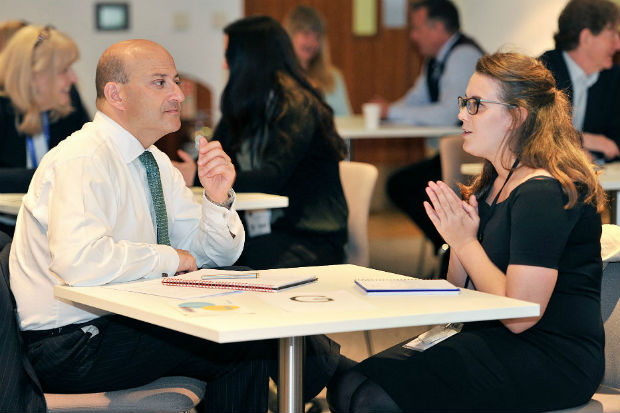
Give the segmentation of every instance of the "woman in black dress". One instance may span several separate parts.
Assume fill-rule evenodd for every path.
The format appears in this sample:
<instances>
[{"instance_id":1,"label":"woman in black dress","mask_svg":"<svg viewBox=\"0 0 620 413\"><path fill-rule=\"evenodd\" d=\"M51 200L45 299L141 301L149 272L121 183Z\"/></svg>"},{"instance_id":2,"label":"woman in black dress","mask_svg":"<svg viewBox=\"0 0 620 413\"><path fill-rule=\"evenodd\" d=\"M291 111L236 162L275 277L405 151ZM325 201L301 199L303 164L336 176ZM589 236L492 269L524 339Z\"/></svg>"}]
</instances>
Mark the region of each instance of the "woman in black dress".
<instances>
[{"instance_id":1,"label":"woman in black dress","mask_svg":"<svg viewBox=\"0 0 620 413\"><path fill-rule=\"evenodd\" d=\"M421 352L406 349L400 344L366 360L344 374L328 392L333 411L482 412L535 412L567 408L587 402L598 387L604 371L604 335L600 311L600 290L602 270L600 251L601 222L599 213L605 204L605 195L581 148L580 137L572 126L567 98L556 87L552 75L536 60L519 54L497 53L480 59L463 98L459 98L460 118L463 122L464 151L486 159L483 171L470 187L462 186L463 201L442 182L430 182L427 189L431 202L424 204L429 217L451 248L448 279L458 286L538 303L540 307L540 317L465 324L461 332Z\"/></svg>"},{"instance_id":2,"label":"woman in black dress","mask_svg":"<svg viewBox=\"0 0 620 413\"><path fill-rule=\"evenodd\" d=\"M282 26L271 17L257 16L239 20L224 28L227 39L226 60L231 74L221 99L222 117L215 130L214 137L231 157L237 169L237 176L234 189L241 192L260 192L283 195L289 197L289 207L271 211L271 216L245 216L247 237L243 253L238 263L255 269L333 264L342 263L347 233L348 211L340 180L339 163L345 156L345 145L335 129L332 111L319 92L310 85L297 61L291 41Z\"/></svg>"}]
</instances>

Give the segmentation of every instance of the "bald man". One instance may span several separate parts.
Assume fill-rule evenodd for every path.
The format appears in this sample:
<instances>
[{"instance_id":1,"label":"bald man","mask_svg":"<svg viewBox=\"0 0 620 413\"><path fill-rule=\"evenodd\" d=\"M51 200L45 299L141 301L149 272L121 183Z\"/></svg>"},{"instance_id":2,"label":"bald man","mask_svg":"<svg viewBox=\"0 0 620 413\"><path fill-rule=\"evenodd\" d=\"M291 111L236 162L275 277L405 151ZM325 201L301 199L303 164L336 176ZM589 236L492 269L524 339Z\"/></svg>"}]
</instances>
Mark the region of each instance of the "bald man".
<instances>
[{"instance_id":1,"label":"bald man","mask_svg":"<svg viewBox=\"0 0 620 413\"><path fill-rule=\"evenodd\" d=\"M168 158L153 145L159 138L180 128L180 109L184 98L173 58L162 46L146 40L132 40L115 44L106 50L99 61L96 74L97 112L94 119L45 156L35 174L18 217L10 259L11 287L16 299L20 324L28 353L45 392L101 392L142 385L162 376L181 375L195 377L208 382L205 409L216 411L265 411L268 380L266 362L259 359L264 343L217 344L119 316L107 314L56 299L53 292L54 285L93 286L160 277L207 266L226 266L235 262L243 248L244 230L235 208L235 195L231 188L235 177L235 170L218 142L200 141L198 174L205 191L201 205L193 203L191 192Z\"/></svg>"}]
</instances>

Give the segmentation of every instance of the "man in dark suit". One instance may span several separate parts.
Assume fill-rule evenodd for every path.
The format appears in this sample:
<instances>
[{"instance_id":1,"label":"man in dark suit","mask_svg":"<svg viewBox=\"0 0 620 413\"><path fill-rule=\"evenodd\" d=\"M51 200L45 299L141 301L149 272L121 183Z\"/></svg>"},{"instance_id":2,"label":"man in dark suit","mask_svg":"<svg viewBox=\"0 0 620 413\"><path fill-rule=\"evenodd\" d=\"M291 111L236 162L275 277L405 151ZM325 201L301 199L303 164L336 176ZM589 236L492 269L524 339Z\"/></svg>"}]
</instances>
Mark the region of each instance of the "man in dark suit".
<instances>
[{"instance_id":1,"label":"man in dark suit","mask_svg":"<svg viewBox=\"0 0 620 413\"><path fill-rule=\"evenodd\" d=\"M620 49L620 36L618 31L620 20L620 7L609 0L571 0L560 14L558 25L558 33L554 36L556 48L543 54L540 58L556 79L557 87L567 93L573 105L573 123L577 129L583 132L584 147L596 157L612 160L620 157L620 68L613 64L613 57Z\"/></svg>"}]
</instances>

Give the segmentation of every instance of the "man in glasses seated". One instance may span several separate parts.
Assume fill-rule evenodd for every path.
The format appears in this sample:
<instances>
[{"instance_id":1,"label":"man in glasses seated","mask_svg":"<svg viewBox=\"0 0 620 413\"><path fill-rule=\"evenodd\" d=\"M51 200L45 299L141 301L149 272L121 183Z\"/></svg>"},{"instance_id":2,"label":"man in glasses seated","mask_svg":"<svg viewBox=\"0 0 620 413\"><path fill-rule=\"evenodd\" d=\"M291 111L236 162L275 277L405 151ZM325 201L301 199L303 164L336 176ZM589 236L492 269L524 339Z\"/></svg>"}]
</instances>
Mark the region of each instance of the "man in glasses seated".
<instances>
[{"instance_id":1,"label":"man in glasses seated","mask_svg":"<svg viewBox=\"0 0 620 413\"><path fill-rule=\"evenodd\" d=\"M558 33L554 36L556 49L545 52L540 59L552 73L557 83L557 87L567 93L572 103L572 118L575 128L582 132L584 148L601 161L608 161L620 158L620 69L613 61L614 54L620 52L620 37L619 33L620 9L617 4L607 0L571 0L560 14L558 22Z\"/></svg>"},{"instance_id":2,"label":"man in glasses seated","mask_svg":"<svg viewBox=\"0 0 620 413\"><path fill-rule=\"evenodd\" d=\"M399 100L390 104L383 98L378 97L374 100L382 105L382 116L394 122L421 125L445 126L458 124L457 111L454 101L465 90L468 80L473 73L476 62L484 53L474 40L461 33L458 11L450 0L425 0L412 3L410 38L417 46L422 56L426 58L424 69L417 79L413 87ZM387 190L390 199L416 223L433 243L436 251L444 242L423 210L422 202L427 199L424 189L429 181L441 179L441 166L439 154L437 152L434 156L401 169L388 179ZM430 148L436 151L439 147L436 139L426 140Z\"/></svg>"}]
</instances>

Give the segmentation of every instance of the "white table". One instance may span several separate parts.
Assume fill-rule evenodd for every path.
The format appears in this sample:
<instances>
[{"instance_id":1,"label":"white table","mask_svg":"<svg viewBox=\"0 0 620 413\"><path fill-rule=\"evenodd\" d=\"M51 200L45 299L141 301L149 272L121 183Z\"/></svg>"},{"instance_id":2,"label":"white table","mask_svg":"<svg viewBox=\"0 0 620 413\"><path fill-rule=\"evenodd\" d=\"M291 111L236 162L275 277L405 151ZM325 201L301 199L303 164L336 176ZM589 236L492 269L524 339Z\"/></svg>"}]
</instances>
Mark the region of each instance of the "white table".
<instances>
[{"instance_id":1,"label":"white table","mask_svg":"<svg viewBox=\"0 0 620 413\"><path fill-rule=\"evenodd\" d=\"M359 115L344 117L335 117L336 128L340 136L345 140L350 158L351 158L351 145L350 141L353 139L386 138L415 138L438 137L459 134L462 132L462 128L455 126L418 126L382 121L377 129L369 129L365 127L363 116Z\"/></svg>"},{"instance_id":2,"label":"white table","mask_svg":"<svg viewBox=\"0 0 620 413\"><path fill-rule=\"evenodd\" d=\"M462 133L462 128L455 126L418 126L394 123L386 121L382 121L378 129L369 129L365 127L364 121L361 115L344 117L335 117L336 128L341 137L345 139L385 138L433 137L437 137Z\"/></svg>"},{"instance_id":3,"label":"white table","mask_svg":"<svg viewBox=\"0 0 620 413\"><path fill-rule=\"evenodd\" d=\"M279 195L260 193L236 193L237 199L236 204L236 208L238 211L247 210L255 210L264 209L283 208L288 207L288 197ZM191 188L195 201L202 202L203 191L203 187L193 187Z\"/></svg>"},{"instance_id":4,"label":"white table","mask_svg":"<svg viewBox=\"0 0 620 413\"><path fill-rule=\"evenodd\" d=\"M277 295L270 293L247 292L228 296L233 304L252 309L253 314L246 314L205 317L190 317L184 315L165 302L173 299L100 287L79 287L57 286L54 293L57 297L147 322L220 343L279 338L280 342L280 412L302 411L301 405L303 337L309 335L411 326L418 326L452 322L463 322L536 316L540 313L538 304L463 289L458 295L413 296L407 295L367 296L352 282L356 278L384 278L394 274L352 265L335 265L331 266L273 270L269 271L318 275L320 281L290 290L298 294L328 295L336 291L346 291L371 307L366 309L350 308L338 311L287 312L260 299Z\"/></svg>"},{"instance_id":5,"label":"white table","mask_svg":"<svg viewBox=\"0 0 620 413\"><path fill-rule=\"evenodd\" d=\"M0 193L0 213L16 216L21 206L24 194L20 193Z\"/></svg>"},{"instance_id":6,"label":"white table","mask_svg":"<svg viewBox=\"0 0 620 413\"><path fill-rule=\"evenodd\" d=\"M246 210L269 209L274 208L283 208L288 206L288 197L284 196L260 193L237 193L237 200L236 207L237 211ZM24 194L18 193L2 193L0 196L0 213L16 216L19 212ZM197 202L201 202L200 198L202 195L202 188L194 188L192 190Z\"/></svg>"},{"instance_id":7,"label":"white table","mask_svg":"<svg viewBox=\"0 0 620 413\"><path fill-rule=\"evenodd\" d=\"M604 164L601 170L601 174L599 176L599 181L603 189L610 192L615 192L615 202L616 206L615 215L615 223L619 225L620 221L620 161L613 162ZM461 165L461 172L465 175L474 176L479 174L482 169L482 163L466 163Z\"/></svg>"}]
</instances>

